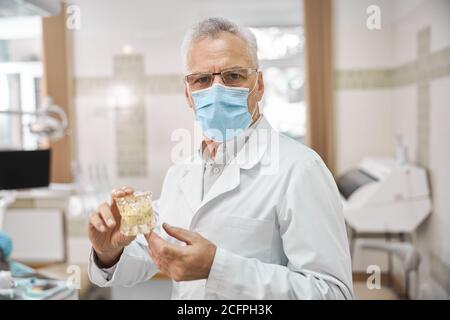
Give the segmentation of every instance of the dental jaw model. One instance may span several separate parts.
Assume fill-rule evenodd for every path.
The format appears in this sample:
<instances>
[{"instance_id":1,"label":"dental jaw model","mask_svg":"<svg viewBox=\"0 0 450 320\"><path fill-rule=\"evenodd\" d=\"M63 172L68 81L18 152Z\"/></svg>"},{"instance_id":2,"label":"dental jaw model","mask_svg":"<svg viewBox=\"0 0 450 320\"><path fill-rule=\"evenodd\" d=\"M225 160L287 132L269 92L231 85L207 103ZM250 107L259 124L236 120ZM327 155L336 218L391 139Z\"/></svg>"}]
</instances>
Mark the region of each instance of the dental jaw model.
<instances>
[{"instance_id":1,"label":"dental jaw model","mask_svg":"<svg viewBox=\"0 0 450 320\"><path fill-rule=\"evenodd\" d=\"M156 222L152 207L152 192L138 192L131 195L115 199L121 216L121 224L120 229L121 233L127 236L135 236L139 234L145 234L151 232L155 226Z\"/></svg>"}]
</instances>

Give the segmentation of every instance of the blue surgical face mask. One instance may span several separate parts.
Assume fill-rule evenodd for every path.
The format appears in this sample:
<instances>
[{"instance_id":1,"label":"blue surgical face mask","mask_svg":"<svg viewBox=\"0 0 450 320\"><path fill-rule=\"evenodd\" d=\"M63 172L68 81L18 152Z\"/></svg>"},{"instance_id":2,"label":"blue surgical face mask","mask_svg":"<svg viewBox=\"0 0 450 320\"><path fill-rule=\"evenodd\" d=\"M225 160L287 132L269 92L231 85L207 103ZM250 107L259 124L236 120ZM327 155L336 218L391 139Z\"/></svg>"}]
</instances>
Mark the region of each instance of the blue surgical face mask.
<instances>
[{"instance_id":1,"label":"blue surgical face mask","mask_svg":"<svg viewBox=\"0 0 450 320\"><path fill-rule=\"evenodd\" d=\"M199 123L205 136L214 141L223 142L234 138L242 133L248 128L252 121L252 116L248 110L248 103L249 89L238 87L227 87L220 84L214 84L209 88L191 92L195 107L196 119Z\"/></svg>"}]
</instances>

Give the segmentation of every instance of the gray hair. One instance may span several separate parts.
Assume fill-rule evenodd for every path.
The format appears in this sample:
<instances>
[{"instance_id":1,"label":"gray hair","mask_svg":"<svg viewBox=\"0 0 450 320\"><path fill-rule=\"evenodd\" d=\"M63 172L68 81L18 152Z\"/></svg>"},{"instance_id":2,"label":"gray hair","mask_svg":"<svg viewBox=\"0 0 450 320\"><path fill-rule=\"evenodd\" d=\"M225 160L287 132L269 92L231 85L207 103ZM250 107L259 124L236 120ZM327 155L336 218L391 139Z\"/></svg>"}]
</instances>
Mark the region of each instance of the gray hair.
<instances>
[{"instance_id":1,"label":"gray hair","mask_svg":"<svg viewBox=\"0 0 450 320\"><path fill-rule=\"evenodd\" d=\"M248 28L242 27L235 23L224 18L208 18L201 21L192 26L187 32L183 40L181 48L182 57L185 69L187 72L187 57L188 51L194 42L207 38L217 38L221 32L228 32L235 35L245 42L249 53L255 66L259 67L257 52L257 41L255 36Z\"/></svg>"}]
</instances>

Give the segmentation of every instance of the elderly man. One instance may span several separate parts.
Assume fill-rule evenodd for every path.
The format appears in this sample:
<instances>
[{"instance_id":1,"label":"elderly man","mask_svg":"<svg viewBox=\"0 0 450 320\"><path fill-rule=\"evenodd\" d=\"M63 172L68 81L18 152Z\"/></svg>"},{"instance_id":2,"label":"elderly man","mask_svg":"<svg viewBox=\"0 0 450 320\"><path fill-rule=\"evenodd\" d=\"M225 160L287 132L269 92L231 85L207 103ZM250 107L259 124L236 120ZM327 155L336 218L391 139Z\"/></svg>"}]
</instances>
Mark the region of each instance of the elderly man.
<instances>
[{"instance_id":1,"label":"elderly man","mask_svg":"<svg viewBox=\"0 0 450 320\"><path fill-rule=\"evenodd\" d=\"M153 205L159 216L163 227L143 236L133 237L123 235L120 231L120 216L115 199L134 193L132 188L113 190L111 204L104 203L90 216L89 235L93 247L89 267L91 281L101 286L125 285L130 286L148 280L160 270L174 280L172 298L181 299L353 299L350 258L341 204L336 186L330 173L318 155L306 146L273 131L259 109L259 101L263 98L264 84L262 73L258 68L256 39L250 31L224 19L210 18L195 25L186 36L183 46L187 74L185 78L185 97L203 132L203 140L198 152L188 161L171 167L166 176L159 201Z\"/></svg>"}]
</instances>

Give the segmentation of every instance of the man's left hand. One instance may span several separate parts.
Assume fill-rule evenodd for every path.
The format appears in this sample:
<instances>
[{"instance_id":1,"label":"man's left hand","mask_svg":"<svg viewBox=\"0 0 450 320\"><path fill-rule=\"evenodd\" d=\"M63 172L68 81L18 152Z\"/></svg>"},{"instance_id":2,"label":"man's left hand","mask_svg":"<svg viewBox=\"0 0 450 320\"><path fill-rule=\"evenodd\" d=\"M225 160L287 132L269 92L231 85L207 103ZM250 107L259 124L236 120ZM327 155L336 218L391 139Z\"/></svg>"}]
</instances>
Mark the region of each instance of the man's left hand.
<instances>
[{"instance_id":1,"label":"man's left hand","mask_svg":"<svg viewBox=\"0 0 450 320\"><path fill-rule=\"evenodd\" d=\"M172 279L176 281L185 281L201 279L207 279L213 262L216 250L216 246L196 232L168 225L164 222L163 227L167 234L185 243L186 247L173 244L163 239L153 231L146 236L148 244L148 251L153 261L160 270Z\"/></svg>"}]
</instances>

